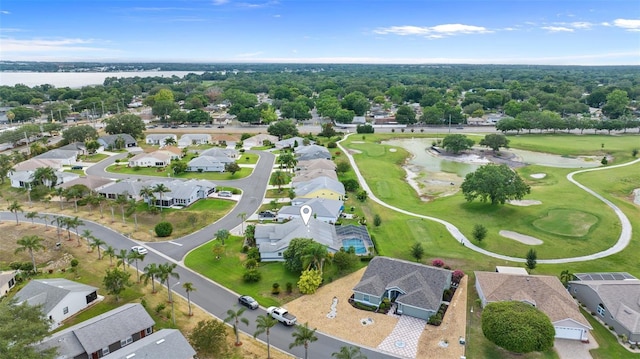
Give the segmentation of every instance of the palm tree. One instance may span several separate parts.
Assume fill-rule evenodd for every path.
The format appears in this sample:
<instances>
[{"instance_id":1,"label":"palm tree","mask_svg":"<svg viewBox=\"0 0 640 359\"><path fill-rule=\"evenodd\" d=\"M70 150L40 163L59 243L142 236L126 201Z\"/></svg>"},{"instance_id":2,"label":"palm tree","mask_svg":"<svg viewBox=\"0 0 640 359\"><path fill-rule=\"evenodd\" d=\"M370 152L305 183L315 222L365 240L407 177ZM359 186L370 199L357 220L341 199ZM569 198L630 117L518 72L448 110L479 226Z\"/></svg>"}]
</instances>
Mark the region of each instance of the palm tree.
<instances>
[{"instance_id":1,"label":"palm tree","mask_svg":"<svg viewBox=\"0 0 640 359\"><path fill-rule=\"evenodd\" d=\"M278 192L282 192L282 185L286 184L287 180L287 176L283 171L277 170L273 173L272 178L272 184L278 186Z\"/></svg>"},{"instance_id":2,"label":"palm tree","mask_svg":"<svg viewBox=\"0 0 640 359\"><path fill-rule=\"evenodd\" d=\"M118 194L116 198L115 203L119 205L120 207L122 216L123 224L126 224L124 206L128 203L129 199L129 195L127 191L125 191L121 194Z\"/></svg>"},{"instance_id":3,"label":"palm tree","mask_svg":"<svg viewBox=\"0 0 640 359\"><path fill-rule=\"evenodd\" d=\"M56 185L57 179L56 172L53 168L49 167L40 167L36 169L31 177L33 180L33 182L52 188Z\"/></svg>"},{"instance_id":4,"label":"palm tree","mask_svg":"<svg viewBox=\"0 0 640 359\"><path fill-rule=\"evenodd\" d=\"M332 353L332 357L334 357L338 359L367 359L367 357L363 354L361 352L359 347L346 346L342 346L344 347L341 347L339 352L336 352Z\"/></svg>"},{"instance_id":5,"label":"palm tree","mask_svg":"<svg viewBox=\"0 0 640 359\"><path fill-rule=\"evenodd\" d=\"M241 223L241 234L244 234L244 223L247 217L247 213L246 212L242 212L237 215L237 218L241 218L242 222Z\"/></svg>"},{"instance_id":6,"label":"palm tree","mask_svg":"<svg viewBox=\"0 0 640 359\"><path fill-rule=\"evenodd\" d=\"M190 297L190 292L195 291L196 291L196 289L191 282L187 282L183 284L183 287L187 295L189 312L189 316L191 316L193 315L191 306Z\"/></svg>"},{"instance_id":7,"label":"palm tree","mask_svg":"<svg viewBox=\"0 0 640 359\"><path fill-rule=\"evenodd\" d=\"M246 309L245 307L241 307L236 311L230 308L227 312L227 318L223 322L233 322L233 327L236 338L235 346L239 346L243 343L240 342L239 335L238 326L240 321L246 325L250 325L248 319L242 317L242 315Z\"/></svg>"},{"instance_id":8,"label":"palm tree","mask_svg":"<svg viewBox=\"0 0 640 359\"><path fill-rule=\"evenodd\" d=\"M164 146L176 145L176 141L175 138L171 137L167 137L164 141Z\"/></svg>"},{"instance_id":9,"label":"palm tree","mask_svg":"<svg viewBox=\"0 0 640 359\"><path fill-rule=\"evenodd\" d=\"M133 215L134 219L134 231L137 231L138 227L137 216L137 204L135 199L130 199L127 203L127 211L126 211L129 216Z\"/></svg>"},{"instance_id":10,"label":"palm tree","mask_svg":"<svg viewBox=\"0 0 640 359\"><path fill-rule=\"evenodd\" d=\"M313 242L306 248L302 257L302 261L307 264L306 266L309 270L312 266L319 271L321 275L323 272L323 266L324 262L328 256L328 252L327 247L317 242Z\"/></svg>"},{"instance_id":11,"label":"palm tree","mask_svg":"<svg viewBox=\"0 0 640 359\"><path fill-rule=\"evenodd\" d=\"M136 251L130 251L127 257L127 258L129 262L133 261L136 268L137 282L140 283L140 274L138 268L138 260L143 261L144 261L145 255L146 254L141 254Z\"/></svg>"},{"instance_id":12,"label":"palm tree","mask_svg":"<svg viewBox=\"0 0 640 359\"><path fill-rule=\"evenodd\" d=\"M15 251L16 254L26 250L30 255L33 267L33 271L36 272L37 269L36 266L34 254L33 251L38 251L46 248L41 242L45 240L41 237L34 235L29 236L24 236L20 239L16 241L19 246Z\"/></svg>"},{"instance_id":13,"label":"palm tree","mask_svg":"<svg viewBox=\"0 0 640 359\"><path fill-rule=\"evenodd\" d=\"M100 260L102 259L101 252L101 246L105 244L106 244L106 242L96 237L92 236L91 237L91 245L90 243L91 248L97 248L98 254L98 259Z\"/></svg>"},{"instance_id":14,"label":"palm tree","mask_svg":"<svg viewBox=\"0 0 640 359\"><path fill-rule=\"evenodd\" d=\"M225 240L229 239L230 233L227 229L219 229L215 234L215 239L219 241L223 245L225 244Z\"/></svg>"},{"instance_id":15,"label":"palm tree","mask_svg":"<svg viewBox=\"0 0 640 359\"><path fill-rule=\"evenodd\" d=\"M563 284L566 287L569 281L573 280L573 273L572 273L568 270L563 270L560 275L560 280Z\"/></svg>"},{"instance_id":16,"label":"palm tree","mask_svg":"<svg viewBox=\"0 0 640 359\"><path fill-rule=\"evenodd\" d=\"M74 185L66 190L64 194L65 198L67 198L67 200L71 199L74 201L75 211L76 212L78 212L78 201L79 199L84 197L89 191L87 187L82 185Z\"/></svg>"},{"instance_id":17,"label":"palm tree","mask_svg":"<svg viewBox=\"0 0 640 359\"><path fill-rule=\"evenodd\" d=\"M32 211L33 212L29 212L24 216L27 218L31 220L32 222L32 226L34 226L35 225L34 220L36 218L38 218L38 212Z\"/></svg>"},{"instance_id":18,"label":"palm tree","mask_svg":"<svg viewBox=\"0 0 640 359\"><path fill-rule=\"evenodd\" d=\"M308 357L308 347L310 343L317 341L318 338L315 336L316 328L310 330L307 322L303 325L296 325L295 331L291 334L295 341L289 345L289 349L298 346L304 346L305 350L305 354L304 358L307 359Z\"/></svg>"},{"instance_id":19,"label":"palm tree","mask_svg":"<svg viewBox=\"0 0 640 359\"><path fill-rule=\"evenodd\" d=\"M44 220L45 226L45 231L48 231L49 218L50 218L48 214L43 214L43 215L39 217Z\"/></svg>"},{"instance_id":20,"label":"palm tree","mask_svg":"<svg viewBox=\"0 0 640 359\"><path fill-rule=\"evenodd\" d=\"M51 222L51 224L56 223L56 227L58 243L59 241L60 243L61 229L65 222L65 217L61 217L57 216Z\"/></svg>"},{"instance_id":21,"label":"palm tree","mask_svg":"<svg viewBox=\"0 0 640 359\"><path fill-rule=\"evenodd\" d=\"M85 229L82 234L82 236L87 242L88 247L91 248L92 248L90 244L91 240L94 238L96 238L92 235L92 231L88 229ZM78 242L78 246L80 246L80 236L77 237Z\"/></svg>"},{"instance_id":22,"label":"palm tree","mask_svg":"<svg viewBox=\"0 0 640 359\"><path fill-rule=\"evenodd\" d=\"M169 281L171 276L172 277L179 280L179 274L173 271L178 265L174 263L165 263L159 265L159 270L160 272L158 276L162 284L163 283L166 285L168 290L168 298L169 302L173 303L172 296L171 286Z\"/></svg>"},{"instance_id":23,"label":"palm tree","mask_svg":"<svg viewBox=\"0 0 640 359\"><path fill-rule=\"evenodd\" d=\"M142 196L147 203L148 205L148 209L150 209L153 196L155 192L154 191L151 187L145 186L141 188L139 195Z\"/></svg>"},{"instance_id":24,"label":"palm tree","mask_svg":"<svg viewBox=\"0 0 640 359\"><path fill-rule=\"evenodd\" d=\"M85 224L84 223L78 216L73 217L75 218L68 218L66 222L67 228L68 230L72 228L74 229L78 238L78 244L79 242L80 235L79 232L79 227ZM70 235L69 233L69 240L71 240Z\"/></svg>"},{"instance_id":25,"label":"palm tree","mask_svg":"<svg viewBox=\"0 0 640 359\"><path fill-rule=\"evenodd\" d=\"M63 195L65 194L65 190L63 188L59 187L58 187L54 189L56 196L58 196L61 211L63 208L63 203L62 198L63 200Z\"/></svg>"},{"instance_id":26,"label":"palm tree","mask_svg":"<svg viewBox=\"0 0 640 359\"><path fill-rule=\"evenodd\" d=\"M115 254L115 256L118 260L117 265L120 265L122 262L123 268L124 271L125 267L126 262L127 264L128 255L128 251L125 249L120 249L118 253Z\"/></svg>"},{"instance_id":27,"label":"palm tree","mask_svg":"<svg viewBox=\"0 0 640 359\"><path fill-rule=\"evenodd\" d=\"M22 206L16 201L14 200L7 208L10 212L14 213L17 225L19 224L18 213L19 212L23 212Z\"/></svg>"},{"instance_id":28,"label":"palm tree","mask_svg":"<svg viewBox=\"0 0 640 359\"><path fill-rule=\"evenodd\" d=\"M155 193L159 193L160 197L160 209L162 212L163 202L163 194L169 192L171 190L162 183L157 183L153 188L153 192Z\"/></svg>"},{"instance_id":29,"label":"palm tree","mask_svg":"<svg viewBox=\"0 0 640 359\"><path fill-rule=\"evenodd\" d=\"M103 211L104 204L107 200L107 198L103 196L99 195L98 194L95 198L95 202L98 204L100 211L100 218L104 218Z\"/></svg>"},{"instance_id":30,"label":"palm tree","mask_svg":"<svg viewBox=\"0 0 640 359\"><path fill-rule=\"evenodd\" d=\"M278 322L277 320L268 315L259 315L256 319L256 329L257 329L254 333L254 340L259 334L265 333L267 338L267 346L268 354L267 359L270 359L270 328L274 327Z\"/></svg>"},{"instance_id":31,"label":"palm tree","mask_svg":"<svg viewBox=\"0 0 640 359\"><path fill-rule=\"evenodd\" d=\"M116 256L115 248L113 248L113 247L109 245L105 248L104 253L104 254L109 256L110 260L110 266L113 266L112 259L113 261L114 256Z\"/></svg>"},{"instance_id":32,"label":"palm tree","mask_svg":"<svg viewBox=\"0 0 640 359\"><path fill-rule=\"evenodd\" d=\"M150 263L143 268L143 273L142 278L144 281L145 286L147 284L149 280L151 280L152 286L152 293L156 293L155 286L155 278L160 274L160 270L156 263Z\"/></svg>"}]
</instances>

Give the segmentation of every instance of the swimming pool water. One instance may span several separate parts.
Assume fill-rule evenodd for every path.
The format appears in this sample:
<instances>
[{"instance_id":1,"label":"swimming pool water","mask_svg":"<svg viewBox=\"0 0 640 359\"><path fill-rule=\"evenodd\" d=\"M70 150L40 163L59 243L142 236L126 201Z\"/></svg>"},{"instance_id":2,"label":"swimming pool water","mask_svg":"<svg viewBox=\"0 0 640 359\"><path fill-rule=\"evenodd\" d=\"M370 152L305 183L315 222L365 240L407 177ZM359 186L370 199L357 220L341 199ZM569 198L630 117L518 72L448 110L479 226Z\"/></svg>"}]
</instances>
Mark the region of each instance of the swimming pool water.
<instances>
[{"instance_id":1,"label":"swimming pool water","mask_svg":"<svg viewBox=\"0 0 640 359\"><path fill-rule=\"evenodd\" d=\"M363 241L360 239L344 239L343 241L342 239L343 248L348 251L349 247L354 247L355 251L355 253L359 255L366 254L367 250L365 246Z\"/></svg>"}]
</instances>

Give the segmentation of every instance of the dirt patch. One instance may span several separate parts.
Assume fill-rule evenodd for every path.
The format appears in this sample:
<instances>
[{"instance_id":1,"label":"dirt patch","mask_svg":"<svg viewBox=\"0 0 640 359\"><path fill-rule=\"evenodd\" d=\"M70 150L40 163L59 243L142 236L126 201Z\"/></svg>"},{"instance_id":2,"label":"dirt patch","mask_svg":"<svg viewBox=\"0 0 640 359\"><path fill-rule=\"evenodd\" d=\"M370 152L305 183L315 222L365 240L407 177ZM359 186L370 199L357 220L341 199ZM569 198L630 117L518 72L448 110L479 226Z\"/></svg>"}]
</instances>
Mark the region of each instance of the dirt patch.
<instances>
[{"instance_id":1,"label":"dirt patch","mask_svg":"<svg viewBox=\"0 0 640 359\"><path fill-rule=\"evenodd\" d=\"M527 206L538 205L542 204L542 202L538 200L512 200L507 202L509 203L509 204L517 206Z\"/></svg>"},{"instance_id":2,"label":"dirt patch","mask_svg":"<svg viewBox=\"0 0 640 359\"><path fill-rule=\"evenodd\" d=\"M537 238L530 236L511 231L502 230L499 232L499 236L500 235L507 238L512 239L524 244L533 245L538 245L543 244L543 241Z\"/></svg>"}]
</instances>

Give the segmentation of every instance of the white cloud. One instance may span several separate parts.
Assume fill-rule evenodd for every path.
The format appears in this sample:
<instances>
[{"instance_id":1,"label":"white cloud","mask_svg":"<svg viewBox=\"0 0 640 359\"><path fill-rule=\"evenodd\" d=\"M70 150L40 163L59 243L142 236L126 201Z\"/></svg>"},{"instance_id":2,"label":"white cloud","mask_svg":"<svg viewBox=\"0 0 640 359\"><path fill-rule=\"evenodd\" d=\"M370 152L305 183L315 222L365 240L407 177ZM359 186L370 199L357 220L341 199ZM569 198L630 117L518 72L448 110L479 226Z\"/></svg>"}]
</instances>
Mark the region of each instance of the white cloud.
<instances>
[{"instance_id":1,"label":"white cloud","mask_svg":"<svg viewBox=\"0 0 640 359\"><path fill-rule=\"evenodd\" d=\"M607 27L613 26L608 22L602 22L600 25Z\"/></svg>"},{"instance_id":2,"label":"white cloud","mask_svg":"<svg viewBox=\"0 0 640 359\"><path fill-rule=\"evenodd\" d=\"M237 54L236 57L240 58L244 58L255 57L260 55L264 53L262 51L258 51L258 52L249 53L245 53Z\"/></svg>"},{"instance_id":3,"label":"white cloud","mask_svg":"<svg viewBox=\"0 0 640 359\"><path fill-rule=\"evenodd\" d=\"M431 27L408 26L393 26L374 30L374 33L384 35L390 34L402 36L422 36L430 38L441 38L447 36L452 36L460 34L481 34L494 32L484 27L460 24L444 24Z\"/></svg>"},{"instance_id":4,"label":"white cloud","mask_svg":"<svg viewBox=\"0 0 640 359\"><path fill-rule=\"evenodd\" d=\"M272 16L275 18L279 18L282 16L280 14L276 14Z\"/></svg>"},{"instance_id":5,"label":"white cloud","mask_svg":"<svg viewBox=\"0 0 640 359\"><path fill-rule=\"evenodd\" d=\"M593 25L592 23L586 22L573 22L569 25L572 27L578 29L588 29L592 27Z\"/></svg>"},{"instance_id":6,"label":"white cloud","mask_svg":"<svg viewBox=\"0 0 640 359\"><path fill-rule=\"evenodd\" d=\"M213 5L218 6L223 5L229 2L228 0L213 0Z\"/></svg>"},{"instance_id":7,"label":"white cloud","mask_svg":"<svg viewBox=\"0 0 640 359\"><path fill-rule=\"evenodd\" d=\"M640 19L615 19L612 25L622 28L626 29L629 31L640 31Z\"/></svg>"},{"instance_id":8,"label":"white cloud","mask_svg":"<svg viewBox=\"0 0 640 359\"><path fill-rule=\"evenodd\" d=\"M31 39L25 40L9 38L0 38L0 48L2 48L4 53L13 52L39 52L46 51L50 52L55 51L106 51L107 49L88 46L83 45L93 44L94 40L76 39L44 40L45 39Z\"/></svg>"},{"instance_id":9,"label":"white cloud","mask_svg":"<svg viewBox=\"0 0 640 359\"><path fill-rule=\"evenodd\" d=\"M8 11L4 10L0 10L0 14L5 15L7 15L12 14Z\"/></svg>"},{"instance_id":10,"label":"white cloud","mask_svg":"<svg viewBox=\"0 0 640 359\"><path fill-rule=\"evenodd\" d=\"M569 28L565 27L557 26L545 26L541 28L547 30L551 32L574 32L574 29Z\"/></svg>"}]
</instances>

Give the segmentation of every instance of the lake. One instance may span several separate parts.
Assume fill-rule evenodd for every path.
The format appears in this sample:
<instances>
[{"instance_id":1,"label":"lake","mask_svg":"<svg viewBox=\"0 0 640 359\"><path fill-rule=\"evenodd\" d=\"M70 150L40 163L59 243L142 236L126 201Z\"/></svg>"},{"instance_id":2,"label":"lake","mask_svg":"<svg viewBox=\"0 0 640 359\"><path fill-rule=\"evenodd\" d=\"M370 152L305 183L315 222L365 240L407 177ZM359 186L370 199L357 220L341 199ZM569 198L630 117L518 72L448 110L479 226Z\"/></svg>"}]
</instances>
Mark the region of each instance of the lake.
<instances>
[{"instance_id":1,"label":"lake","mask_svg":"<svg viewBox=\"0 0 640 359\"><path fill-rule=\"evenodd\" d=\"M102 85L107 77L127 78L134 77L168 77L177 76L181 78L189 73L202 74L202 71L141 71L137 72L56 72L52 73L48 72L0 72L0 85L9 86L13 86L17 84L23 84L30 87L46 84L49 84L59 88L64 87L79 88L84 86L97 85Z\"/></svg>"}]
</instances>

